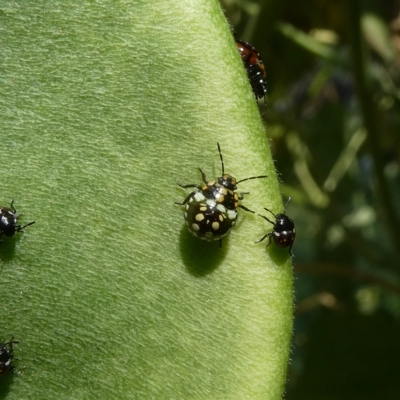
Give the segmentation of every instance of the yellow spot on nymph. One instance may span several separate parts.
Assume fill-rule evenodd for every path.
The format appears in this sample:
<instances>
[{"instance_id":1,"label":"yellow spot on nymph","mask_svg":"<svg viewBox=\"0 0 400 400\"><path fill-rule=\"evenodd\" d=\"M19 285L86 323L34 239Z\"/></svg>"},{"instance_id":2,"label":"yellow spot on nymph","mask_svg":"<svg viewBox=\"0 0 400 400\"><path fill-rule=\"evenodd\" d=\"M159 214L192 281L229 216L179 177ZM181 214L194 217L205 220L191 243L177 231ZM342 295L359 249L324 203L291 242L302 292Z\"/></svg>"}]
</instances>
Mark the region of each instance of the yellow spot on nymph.
<instances>
[{"instance_id":1,"label":"yellow spot on nymph","mask_svg":"<svg viewBox=\"0 0 400 400\"><path fill-rule=\"evenodd\" d=\"M200 213L198 213L195 217L196 221L200 222L201 221L205 218L204 214Z\"/></svg>"},{"instance_id":2,"label":"yellow spot on nymph","mask_svg":"<svg viewBox=\"0 0 400 400\"><path fill-rule=\"evenodd\" d=\"M217 230L218 230L220 225L218 221L217 223L216 221L212 223L212 229Z\"/></svg>"},{"instance_id":3,"label":"yellow spot on nymph","mask_svg":"<svg viewBox=\"0 0 400 400\"><path fill-rule=\"evenodd\" d=\"M197 230L198 232L200 228L198 224L194 223L193 222L192 227L193 231L197 232Z\"/></svg>"},{"instance_id":4,"label":"yellow spot on nymph","mask_svg":"<svg viewBox=\"0 0 400 400\"><path fill-rule=\"evenodd\" d=\"M203 206L198 209L203 212L207 211L207 207L205 206Z\"/></svg>"},{"instance_id":5,"label":"yellow spot on nymph","mask_svg":"<svg viewBox=\"0 0 400 400\"><path fill-rule=\"evenodd\" d=\"M219 219L222 223L224 220L224 219L223 215L220 214L219 217Z\"/></svg>"}]
</instances>

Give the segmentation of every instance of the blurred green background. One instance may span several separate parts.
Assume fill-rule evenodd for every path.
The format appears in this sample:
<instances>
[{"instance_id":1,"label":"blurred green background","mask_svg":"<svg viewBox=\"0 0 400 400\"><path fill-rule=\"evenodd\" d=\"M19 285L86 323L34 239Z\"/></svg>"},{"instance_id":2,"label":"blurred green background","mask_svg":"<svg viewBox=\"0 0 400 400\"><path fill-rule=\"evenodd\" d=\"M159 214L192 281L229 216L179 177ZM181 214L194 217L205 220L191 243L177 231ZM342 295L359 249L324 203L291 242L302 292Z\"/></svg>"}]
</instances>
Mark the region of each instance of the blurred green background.
<instances>
[{"instance_id":1,"label":"blurred green background","mask_svg":"<svg viewBox=\"0 0 400 400\"><path fill-rule=\"evenodd\" d=\"M237 38L248 41L256 47L265 62L268 79L268 106L263 118L285 197L294 196L286 212L296 222L297 238L293 248L296 298L295 325L285 398L289 400L400 399L400 234L399 225L400 183L399 175L400 143L400 2L392 0L351 1L311 0L304 2L289 0L222 0L223 6Z\"/></svg>"}]
</instances>

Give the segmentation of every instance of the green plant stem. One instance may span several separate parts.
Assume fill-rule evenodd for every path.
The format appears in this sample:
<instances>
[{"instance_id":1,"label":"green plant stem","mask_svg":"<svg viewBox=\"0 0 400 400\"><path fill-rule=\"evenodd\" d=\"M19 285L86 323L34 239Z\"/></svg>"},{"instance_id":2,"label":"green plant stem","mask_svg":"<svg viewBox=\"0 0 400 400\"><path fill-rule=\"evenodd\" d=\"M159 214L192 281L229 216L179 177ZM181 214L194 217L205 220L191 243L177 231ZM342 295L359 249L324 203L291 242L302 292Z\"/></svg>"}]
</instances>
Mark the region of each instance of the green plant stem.
<instances>
[{"instance_id":1,"label":"green plant stem","mask_svg":"<svg viewBox=\"0 0 400 400\"><path fill-rule=\"evenodd\" d=\"M1 205L6 205L13 197L22 222L37 221L24 233L5 239L0 248L0 341L12 335L21 343L16 351L17 373L0 386L0 399L208 399L281 399L286 377L293 319L291 259L286 249L254 243L271 226L252 213L240 212L239 222L222 244L202 241L191 236L184 225L184 209L173 204L183 200L189 191L176 186L176 181L202 183L197 167L202 167L210 180L222 173L216 143L220 142L227 172L239 178L266 174L268 178L239 183L239 191L248 192L243 204L258 212L265 206L277 212L282 209L282 200L268 142L241 58L219 3L214 0L101 0L90 2L33 0L25 3L0 2L0 129L7 156L0 165L2 180Z\"/></svg>"}]
</instances>

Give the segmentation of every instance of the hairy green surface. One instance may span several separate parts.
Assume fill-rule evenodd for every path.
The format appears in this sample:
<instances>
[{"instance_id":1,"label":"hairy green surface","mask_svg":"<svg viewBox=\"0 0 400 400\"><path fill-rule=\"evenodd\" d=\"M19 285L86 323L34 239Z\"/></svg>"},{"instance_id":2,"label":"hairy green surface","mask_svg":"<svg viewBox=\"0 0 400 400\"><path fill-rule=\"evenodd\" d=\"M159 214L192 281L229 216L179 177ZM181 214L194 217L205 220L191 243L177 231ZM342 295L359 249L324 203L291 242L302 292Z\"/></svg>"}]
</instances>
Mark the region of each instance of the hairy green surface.
<instances>
[{"instance_id":1,"label":"hairy green surface","mask_svg":"<svg viewBox=\"0 0 400 400\"><path fill-rule=\"evenodd\" d=\"M0 6L0 129L2 141L1 204L7 205L13 197L22 222L36 221L26 232L4 240L0 248L1 306L0 339L5 341L12 335L21 342L15 348L17 372L0 379L0 398L15 399L240 399L280 399L284 385L292 323L292 271L287 250L253 243L271 229L265 220L240 210L240 222L222 244L202 242L191 236L183 226L182 208L173 204L189 192L177 187L176 182L201 183L197 167L202 167L210 178L221 174L216 142L221 144L227 171L239 179L265 173L270 177L241 183L240 190L251 192L242 203L260 213L264 206L282 212L282 203L265 132L231 34L218 3L212 0L167 0L66 2L36 0L22 3L3 1Z\"/></svg>"}]
</instances>

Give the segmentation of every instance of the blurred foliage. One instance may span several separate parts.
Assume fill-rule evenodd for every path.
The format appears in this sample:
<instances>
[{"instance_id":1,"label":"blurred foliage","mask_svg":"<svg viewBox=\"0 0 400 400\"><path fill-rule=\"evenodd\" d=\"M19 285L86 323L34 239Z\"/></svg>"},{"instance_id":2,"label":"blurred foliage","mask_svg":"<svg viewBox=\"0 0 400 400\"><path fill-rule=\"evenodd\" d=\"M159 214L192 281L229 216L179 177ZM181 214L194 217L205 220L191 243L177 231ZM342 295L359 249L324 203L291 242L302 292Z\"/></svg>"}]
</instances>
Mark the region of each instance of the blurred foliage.
<instances>
[{"instance_id":1,"label":"blurred foliage","mask_svg":"<svg viewBox=\"0 0 400 400\"><path fill-rule=\"evenodd\" d=\"M283 196L294 196L287 214L296 221L297 238L294 247L297 303L292 356L286 393L287 400L308 399L400 399L400 362L400 233L399 226L400 182L400 1L358 0L348 1L310 0L306 2L261 0L222 0L225 12L238 38L249 41L258 49L266 66L268 77L268 109L264 117L266 131L281 178Z\"/></svg>"}]
</instances>

